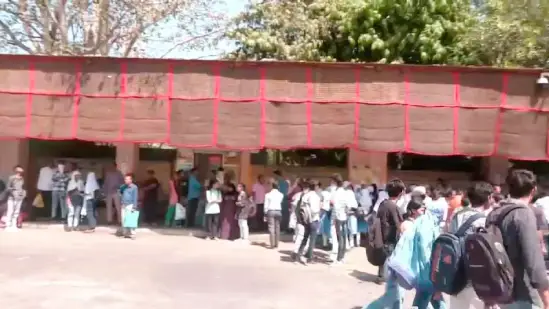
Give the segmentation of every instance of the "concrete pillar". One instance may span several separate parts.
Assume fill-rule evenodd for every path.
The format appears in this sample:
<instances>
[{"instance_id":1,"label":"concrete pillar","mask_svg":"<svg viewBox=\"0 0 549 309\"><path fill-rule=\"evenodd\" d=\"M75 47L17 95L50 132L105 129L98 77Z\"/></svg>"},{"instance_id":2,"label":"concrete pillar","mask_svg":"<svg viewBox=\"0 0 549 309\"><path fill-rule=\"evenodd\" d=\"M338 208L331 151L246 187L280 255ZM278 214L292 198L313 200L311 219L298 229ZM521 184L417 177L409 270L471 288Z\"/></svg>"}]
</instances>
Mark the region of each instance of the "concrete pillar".
<instances>
[{"instance_id":1,"label":"concrete pillar","mask_svg":"<svg viewBox=\"0 0 549 309\"><path fill-rule=\"evenodd\" d=\"M250 152L246 151L242 151L244 152L240 152L239 165L239 182L241 182L245 184L247 188L251 189L251 187L253 184L252 176L251 161L251 156Z\"/></svg>"},{"instance_id":2,"label":"concrete pillar","mask_svg":"<svg viewBox=\"0 0 549 309\"><path fill-rule=\"evenodd\" d=\"M504 183L507 175L508 170L511 166L510 162L506 158L496 157L487 157L482 159L482 163L483 175L485 175L485 180L494 183L500 184Z\"/></svg>"},{"instance_id":3,"label":"concrete pillar","mask_svg":"<svg viewBox=\"0 0 549 309\"><path fill-rule=\"evenodd\" d=\"M21 165L27 172L29 165L29 141L24 139L19 140L6 140L0 141L0 148L2 151L0 157L0 178L6 181L9 176L13 173L13 168L17 165Z\"/></svg>"},{"instance_id":4,"label":"concrete pillar","mask_svg":"<svg viewBox=\"0 0 549 309\"><path fill-rule=\"evenodd\" d=\"M117 145L116 146L116 162L120 170L123 174L130 173L135 173L138 167L139 161L139 144L127 143L122 143Z\"/></svg>"},{"instance_id":5,"label":"concrete pillar","mask_svg":"<svg viewBox=\"0 0 549 309\"><path fill-rule=\"evenodd\" d=\"M365 152L349 149L348 152L348 177L351 182L359 182L363 181L370 183L384 184L388 181L387 153L379 153Z\"/></svg>"}]
</instances>

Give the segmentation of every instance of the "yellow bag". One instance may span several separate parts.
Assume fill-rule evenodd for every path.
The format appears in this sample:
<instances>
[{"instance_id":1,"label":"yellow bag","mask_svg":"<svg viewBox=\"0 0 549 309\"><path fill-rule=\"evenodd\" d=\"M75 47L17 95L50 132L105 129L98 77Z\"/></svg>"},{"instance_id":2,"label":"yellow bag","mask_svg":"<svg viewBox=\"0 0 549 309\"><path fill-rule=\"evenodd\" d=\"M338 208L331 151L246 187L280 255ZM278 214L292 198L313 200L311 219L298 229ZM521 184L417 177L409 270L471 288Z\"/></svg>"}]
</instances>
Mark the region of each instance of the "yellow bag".
<instances>
[{"instance_id":1,"label":"yellow bag","mask_svg":"<svg viewBox=\"0 0 549 309\"><path fill-rule=\"evenodd\" d=\"M37 208L44 208L44 202L41 194L39 193L38 193L33 201L32 205Z\"/></svg>"}]
</instances>

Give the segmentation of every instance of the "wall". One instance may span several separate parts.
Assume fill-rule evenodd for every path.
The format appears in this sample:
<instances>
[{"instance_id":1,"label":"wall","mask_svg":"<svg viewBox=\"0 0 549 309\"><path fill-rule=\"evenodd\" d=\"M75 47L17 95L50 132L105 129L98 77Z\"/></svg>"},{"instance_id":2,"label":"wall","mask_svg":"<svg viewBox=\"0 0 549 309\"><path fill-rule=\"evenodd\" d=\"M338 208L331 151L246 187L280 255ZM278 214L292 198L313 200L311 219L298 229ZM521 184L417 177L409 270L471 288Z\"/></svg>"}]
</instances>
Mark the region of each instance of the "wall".
<instances>
[{"instance_id":1,"label":"wall","mask_svg":"<svg viewBox=\"0 0 549 309\"><path fill-rule=\"evenodd\" d=\"M293 181L296 177L307 178L313 178L321 181L323 185L327 185L329 183L329 179L333 174L337 173L341 174L344 178L347 178L347 169L343 168L327 167L277 167L273 166L251 165L250 172L251 177L250 182L246 185L249 186L253 184L259 175L263 175L267 177L272 177L275 170L280 170L287 177Z\"/></svg>"},{"instance_id":2,"label":"wall","mask_svg":"<svg viewBox=\"0 0 549 309\"><path fill-rule=\"evenodd\" d=\"M471 178L471 174L463 172L452 172L430 171L410 171L392 170L388 172L389 179L398 178L404 181L405 184L432 185L436 184L437 179L443 179L445 182L453 187L462 188L466 188L470 182Z\"/></svg>"}]
</instances>

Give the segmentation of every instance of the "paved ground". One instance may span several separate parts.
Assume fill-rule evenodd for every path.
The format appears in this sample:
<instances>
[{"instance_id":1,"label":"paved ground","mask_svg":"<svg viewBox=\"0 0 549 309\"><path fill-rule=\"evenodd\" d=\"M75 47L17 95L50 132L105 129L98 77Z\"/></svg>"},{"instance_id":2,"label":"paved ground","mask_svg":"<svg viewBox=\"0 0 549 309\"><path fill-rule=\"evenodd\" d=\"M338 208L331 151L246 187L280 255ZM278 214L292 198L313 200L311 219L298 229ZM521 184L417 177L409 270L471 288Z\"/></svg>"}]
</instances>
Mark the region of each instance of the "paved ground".
<instances>
[{"instance_id":1,"label":"paved ground","mask_svg":"<svg viewBox=\"0 0 549 309\"><path fill-rule=\"evenodd\" d=\"M363 249L351 251L345 265L333 266L320 263L306 266L289 262L290 244L283 244L280 251L273 251L257 245L245 245L232 242L203 240L195 237L162 235L152 231L140 233L136 240L118 239L105 230L94 234L66 233L58 229L44 229L28 228L16 233L0 232L0 301L3 308L20 309L78 308L125 309L145 308L234 309L284 309L297 308L356 309L383 293L383 287L370 282L376 269L367 263ZM264 239L263 235L256 235L254 240L260 242ZM322 259L324 255L320 251L317 256Z\"/></svg>"}]
</instances>

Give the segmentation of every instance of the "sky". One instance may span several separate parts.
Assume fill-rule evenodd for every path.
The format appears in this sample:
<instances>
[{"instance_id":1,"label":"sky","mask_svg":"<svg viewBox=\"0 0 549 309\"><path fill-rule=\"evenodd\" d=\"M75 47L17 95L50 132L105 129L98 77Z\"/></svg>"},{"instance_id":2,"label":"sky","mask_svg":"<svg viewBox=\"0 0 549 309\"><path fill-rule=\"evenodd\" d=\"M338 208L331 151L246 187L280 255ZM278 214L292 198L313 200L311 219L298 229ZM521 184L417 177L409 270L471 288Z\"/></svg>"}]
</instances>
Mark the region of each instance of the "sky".
<instances>
[{"instance_id":1,"label":"sky","mask_svg":"<svg viewBox=\"0 0 549 309\"><path fill-rule=\"evenodd\" d=\"M225 41L219 44L216 48L209 49L201 51L196 51L184 52L179 50L175 50L166 55L166 52L172 48L173 44L166 42L160 42L151 48L155 51L151 53L151 57L160 57L164 56L164 58L187 59L215 59L216 56L232 50L232 46L231 42ZM229 18L233 17L242 12L249 0L226 0L226 4L222 6L217 6L212 8L212 11L226 11L228 19ZM171 27L168 22L164 27L167 29L175 29L175 27Z\"/></svg>"}]
</instances>

